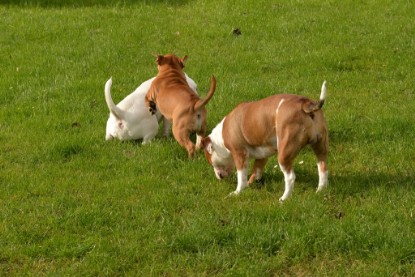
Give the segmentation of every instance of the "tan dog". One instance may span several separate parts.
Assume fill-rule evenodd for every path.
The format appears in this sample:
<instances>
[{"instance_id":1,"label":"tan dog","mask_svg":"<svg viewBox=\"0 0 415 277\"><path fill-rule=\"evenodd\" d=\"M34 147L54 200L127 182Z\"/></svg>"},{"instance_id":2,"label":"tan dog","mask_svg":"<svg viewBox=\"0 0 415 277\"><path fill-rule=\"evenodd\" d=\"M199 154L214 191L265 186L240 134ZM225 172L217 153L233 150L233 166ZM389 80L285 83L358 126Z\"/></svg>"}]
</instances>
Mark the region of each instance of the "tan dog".
<instances>
[{"instance_id":1,"label":"tan dog","mask_svg":"<svg viewBox=\"0 0 415 277\"><path fill-rule=\"evenodd\" d=\"M172 128L173 134L178 143L187 150L189 158L193 157L195 153L195 146L190 139L190 134L196 132L197 139L196 142L196 149L201 149L201 141L206 132L206 111L205 106L214 94L216 86L216 78L212 75L211 80L210 89L205 99L200 99L198 95L191 89L186 81L183 69L187 56L181 59L174 55L157 55L158 73L147 94L145 99L146 105L150 112L154 114L158 109L163 116L170 122L172 122Z\"/></svg>"},{"instance_id":2,"label":"tan dog","mask_svg":"<svg viewBox=\"0 0 415 277\"><path fill-rule=\"evenodd\" d=\"M210 135L202 140L208 162L213 166L217 178L221 179L228 176L233 170L236 164L238 181L237 188L232 194L239 194L244 187L256 180L261 180L263 169L269 157L278 151L278 161L285 178L285 191L279 201L285 201L290 195L294 186L295 176L293 168L293 161L302 148L309 144L313 149L318 161L319 183L317 192L326 187L328 180L328 173L326 164L328 152L328 132L326 122L321 108L324 103L326 95L325 81L322 88L319 102L314 102L302 96L287 94L274 95L258 101L240 104L215 127ZM250 159L255 159L251 178L247 181L247 169Z\"/></svg>"}]
</instances>

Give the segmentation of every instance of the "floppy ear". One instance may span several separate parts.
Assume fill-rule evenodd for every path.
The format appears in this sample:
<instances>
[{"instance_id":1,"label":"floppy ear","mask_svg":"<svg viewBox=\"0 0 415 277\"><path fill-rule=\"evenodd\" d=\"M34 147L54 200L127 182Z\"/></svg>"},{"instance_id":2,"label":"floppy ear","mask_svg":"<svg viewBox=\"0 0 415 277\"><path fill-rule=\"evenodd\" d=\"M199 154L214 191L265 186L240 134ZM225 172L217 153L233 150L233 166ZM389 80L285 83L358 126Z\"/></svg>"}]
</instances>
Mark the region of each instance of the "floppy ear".
<instances>
[{"instance_id":1,"label":"floppy ear","mask_svg":"<svg viewBox=\"0 0 415 277\"><path fill-rule=\"evenodd\" d=\"M202 147L211 155L212 155L214 148L213 150L213 145L209 137L207 137L202 139Z\"/></svg>"},{"instance_id":2,"label":"floppy ear","mask_svg":"<svg viewBox=\"0 0 415 277\"><path fill-rule=\"evenodd\" d=\"M211 155L213 154L213 144L211 142L205 147L207 148L205 148L207 152Z\"/></svg>"}]
</instances>

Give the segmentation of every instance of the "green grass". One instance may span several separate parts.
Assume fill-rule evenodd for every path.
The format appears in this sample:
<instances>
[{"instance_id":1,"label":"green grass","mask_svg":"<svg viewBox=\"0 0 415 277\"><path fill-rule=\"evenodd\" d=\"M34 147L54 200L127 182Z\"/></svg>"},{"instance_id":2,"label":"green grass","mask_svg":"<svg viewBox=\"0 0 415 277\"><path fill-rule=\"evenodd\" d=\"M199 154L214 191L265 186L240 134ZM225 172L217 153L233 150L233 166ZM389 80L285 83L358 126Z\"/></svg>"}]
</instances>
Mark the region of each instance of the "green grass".
<instances>
[{"instance_id":1,"label":"green grass","mask_svg":"<svg viewBox=\"0 0 415 277\"><path fill-rule=\"evenodd\" d=\"M106 276L185 276L189 275L270 276L292 275L307 276L407 276L415 274L415 195L414 191L415 79L413 1L205 1L92 1L2 0L0 11L0 275L13 276ZM317 98L323 80L327 80L328 97L324 109L330 130L329 187L323 194L315 194L318 179L315 161L311 151L305 151L297 158L296 170L297 179L293 196L283 206L277 202L283 191L283 174L275 167L276 159L272 158L267 165L264 183L245 190L239 197L224 199L236 186L236 175L220 183L200 152L194 161L187 161L187 153L172 139L158 138L148 146L133 142L105 141L105 125L108 115L103 89L106 80L112 75L114 100L119 101L141 83L156 74L153 52L189 55L186 71L198 84L201 96L207 93L211 73L218 77L217 91L208 106L208 128L212 129L233 107L242 101L259 99L278 92L291 92ZM243 35L235 36L230 31L239 27Z\"/></svg>"}]
</instances>

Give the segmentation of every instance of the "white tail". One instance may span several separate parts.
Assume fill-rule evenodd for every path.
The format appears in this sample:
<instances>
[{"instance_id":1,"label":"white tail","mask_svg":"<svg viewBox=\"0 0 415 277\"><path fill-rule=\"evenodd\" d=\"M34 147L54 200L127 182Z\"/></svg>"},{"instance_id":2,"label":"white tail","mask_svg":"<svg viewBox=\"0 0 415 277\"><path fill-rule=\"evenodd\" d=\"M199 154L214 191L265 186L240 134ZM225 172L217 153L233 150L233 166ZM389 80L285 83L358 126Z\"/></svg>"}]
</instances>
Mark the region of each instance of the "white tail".
<instances>
[{"instance_id":1,"label":"white tail","mask_svg":"<svg viewBox=\"0 0 415 277\"><path fill-rule=\"evenodd\" d=\"M324 81L322 85L320 97L320 101L324 101L326 97L326 81Z\"/></svg>"},{"instance_id":2,"label":"white tail","mask_svg":"<svg viewBox=\"0 0 415 277\"><path fill-rule=\"evenodd\" d=\"M105 87L105 97L107 105L110 111L116 118L120 120L124 118L124 111L120 109L120 108L116 106L112 99L110 90L112 85L112 77L106 82Z\"/></svg>"}]
</instances>

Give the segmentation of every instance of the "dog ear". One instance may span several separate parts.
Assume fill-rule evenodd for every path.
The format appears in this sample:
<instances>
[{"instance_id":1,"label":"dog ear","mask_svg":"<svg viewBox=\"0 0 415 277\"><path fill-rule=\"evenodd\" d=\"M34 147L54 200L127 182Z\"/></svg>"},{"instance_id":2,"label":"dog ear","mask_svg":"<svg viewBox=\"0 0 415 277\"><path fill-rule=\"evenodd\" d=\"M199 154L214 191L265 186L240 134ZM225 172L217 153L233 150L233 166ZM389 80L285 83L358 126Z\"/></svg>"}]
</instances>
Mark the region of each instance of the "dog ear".
<instances>
[{"instance_id":1,"label":"dog ear","mask_svg":"<svg viewBox=\"0 0 415 277\"><path fill-rule=\"evenodd\" d=\"M159 55L159 54L154 53L152 54L155 58L156 56L156 61L159 66L162 62L164 58L164 57L163 55Z\"/></svg>"},{"instance_id":2,"label":"dog ear","mask_svg":"<svg viewBox=\"0 0 415 277\"><path fill-rule=\"evenodd\" d=\"M186 54L183 58L179 59L180 63L183 69L185 66L185 62L188 58L188 57Z\"/></svg>"},{"instance_id":3,"label":"dog ear","mask_svg":"<svg viewBox=\"0 0 415 277\"><path fill-rule=\"evenodd\" d=\"M211 142L205 147L207 148L205 148L207 152L211 155L213 154L213 149L214 151L213 146L213 145Z\"/></svg>"},{"instance_id":4,"label":"dog ear","mask_svg":"<svg viewBox=\"0 0 415 277\"><path fill-rule=\"evenodd\" d=\"M203 148L211 155L212 155L214 148L213 150L213 145L209 137L204 137L206 138L203 138L201 143Z\"/></svg>"}]
</instances>

